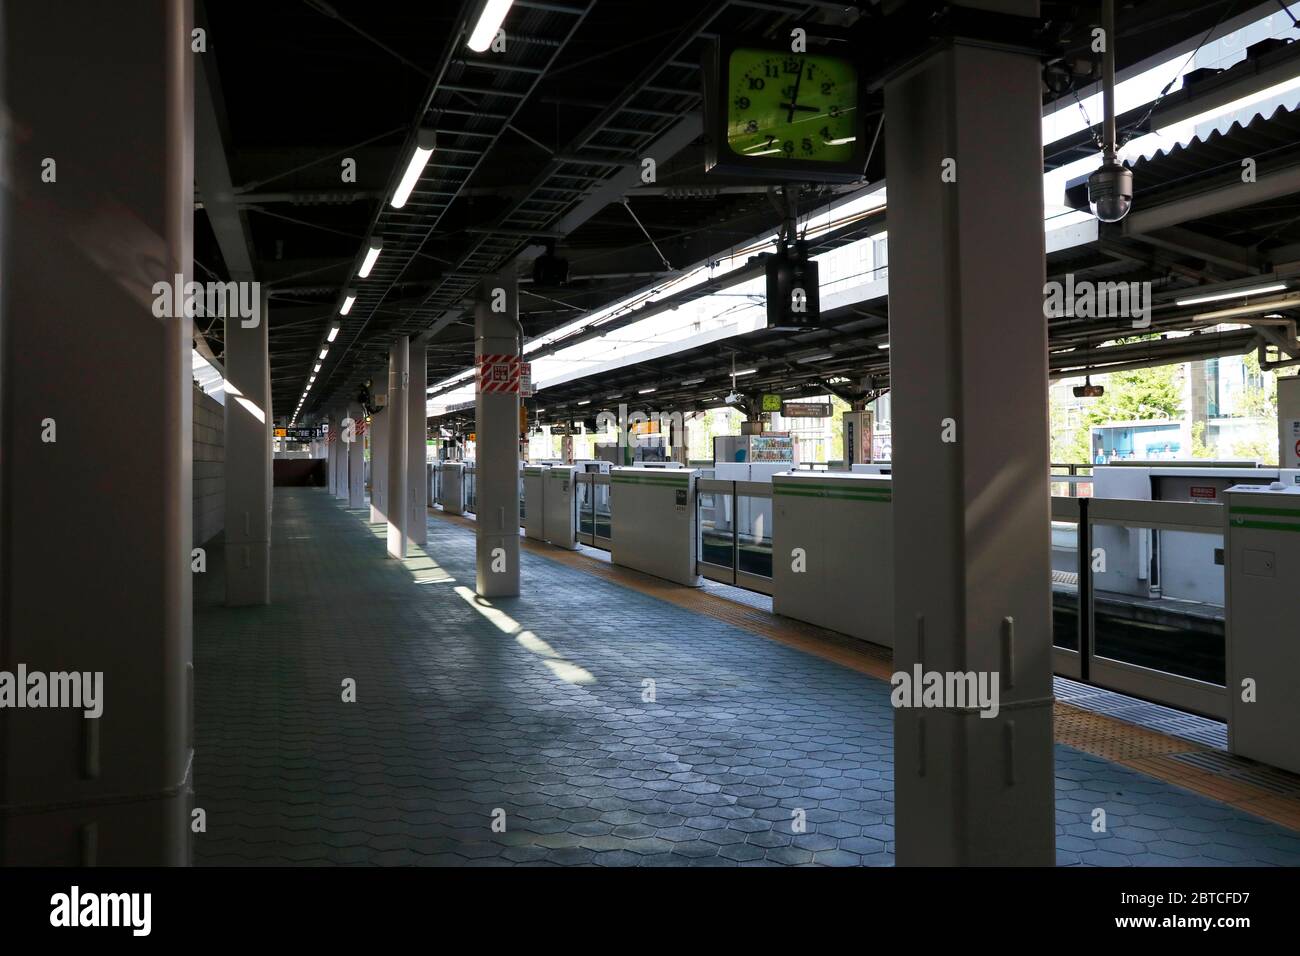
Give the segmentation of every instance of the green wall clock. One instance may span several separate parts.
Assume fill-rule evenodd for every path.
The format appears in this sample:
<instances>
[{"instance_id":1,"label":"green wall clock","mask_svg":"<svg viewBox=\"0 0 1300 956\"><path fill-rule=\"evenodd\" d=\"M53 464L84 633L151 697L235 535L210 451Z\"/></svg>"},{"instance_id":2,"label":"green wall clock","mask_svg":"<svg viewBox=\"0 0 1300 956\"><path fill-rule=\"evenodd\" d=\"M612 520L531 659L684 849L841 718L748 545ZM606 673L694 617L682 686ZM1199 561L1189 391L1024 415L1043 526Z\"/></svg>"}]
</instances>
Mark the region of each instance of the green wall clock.
<instances>
[{"instance_id":1,"label":"green wall clock","mask_svg":"<svg viewBox=\"0 0 1300 956\"><path fill-rule=\"evenodd\" d=\"M866 157L857 64L848 59L814 52L798 53L735 39L724 39L712 48L704 64L707 147L706 170L768 177L775 181L849 181L861 178Z\"/></svg>"}]
</instances>

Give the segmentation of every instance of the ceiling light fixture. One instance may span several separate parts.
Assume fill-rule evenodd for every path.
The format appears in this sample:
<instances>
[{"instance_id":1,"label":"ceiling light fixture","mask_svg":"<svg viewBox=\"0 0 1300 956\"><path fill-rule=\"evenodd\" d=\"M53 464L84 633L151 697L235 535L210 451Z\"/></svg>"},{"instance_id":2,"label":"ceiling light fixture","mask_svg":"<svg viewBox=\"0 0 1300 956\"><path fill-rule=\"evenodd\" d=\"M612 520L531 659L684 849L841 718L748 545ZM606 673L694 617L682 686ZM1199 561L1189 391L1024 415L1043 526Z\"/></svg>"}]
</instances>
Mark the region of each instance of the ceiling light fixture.
<instances>
[{"instance_id":1,"label":"ceiling light fixture","mask_svg":"<svg viewBox=\"0 0 1300 956\"><path fill-rule=\"evenodd\" d=\"M1175 304L1180 307L1187 306L1228 299L1285 290L1287 287L1285 283L1275 283L1267 285L1203 295L1182 299L1177 299Z\"/></svg>"},{"instance_id":2,"label":"ceiling light fixture","mask_svg":"<svg viewBox=\"0 0 1300 956\"><path fill-rule=\"evenodd\" d=\"M417 132L415 148L404 174L396 189L391 202L392 208L401 209L406 203L436 146L436 132L430 129L421 129Z\"/></svg>"},{"instance_id":3,"label":"ceiling light fixture","mask_svg":"<svg viewBox=\"0 0 1300 956\"><path fill-rule=\"evenodd\" d=\"M1276 308L1291 308L1300 303L1300 294L1292 293L1281 299L1268 299L1262 302L1226 307L1211 311L1197 314L1192 317L1196 321L1205 321L1227 319L1234 317L1273 312ZM1274 322L1279 320L1265 316L1264 320Z\"/></svg>"},{"instance_id":4,"label":"ceiling light fixture","mask_svg":"<svg viewBox=\"0 0 1300 956\"><path fill-rule=\"evenodd\" d=\"M371 239L364 259L358 274L359 278L366 278L370 273L382 250L382 239L376 237Z\"/></svg>"},{"instance_id":5,"label":"ceiling light fixture","mask_svg":"<svg viewBox=\"0 0 1300 956\"><path fill-rule=\"evenodd\" d=\"M481 53L488 50L512 4L512 0L486 0L477 22L467 42L468 47L473 51Z\"/></svg>"}]
</instances>

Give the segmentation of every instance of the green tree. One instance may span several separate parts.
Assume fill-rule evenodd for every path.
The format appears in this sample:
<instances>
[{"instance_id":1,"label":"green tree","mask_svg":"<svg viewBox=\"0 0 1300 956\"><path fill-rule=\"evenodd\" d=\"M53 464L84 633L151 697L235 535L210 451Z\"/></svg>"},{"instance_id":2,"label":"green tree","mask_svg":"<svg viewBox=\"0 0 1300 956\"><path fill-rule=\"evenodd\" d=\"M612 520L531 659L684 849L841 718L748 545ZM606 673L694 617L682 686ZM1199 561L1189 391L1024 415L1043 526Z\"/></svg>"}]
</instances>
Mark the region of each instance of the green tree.
<instances>
[{"instance_id":1,"label":"green tree","mask_svg":"<svg viewBox=\"0 0 1300 956\"><path fill-rule=\"evenodd\" d=\"M1105 376L1105 394L1097 399L1085 415L1092 424L1109 421L1175 419L1182 415L1182 394L1179 365L1152 368L1110 373Z\"/></svg>"},{"instance_id":2,"label":"green tree","mask_svg":"<svg viewBox=\"0 0 1300 956\"><path fill-rule=\"evenodd\" d=\"M1050 408L1051 436L1050 459L1052 463L1067 464L1091 463L1092 459L1090 428L1086 421L1075 425L1069 424L1067 408L1060 402L1053 400Z\"/></svg>"},{"instance_id":3,"label":"green tree","mask_svg":"<svg viewBox=\"0 0 1300 956\"><path fill-rule=\"evenodd\" d=\"M1213 458L1215 454L1215 449L1210 448L1205 441L1206 422L1202 421L1192 423L1191 432L1191 445L1190 454L1193 459L1204 459Z\"/></svg>"},{"instance_id":4,"label":"green tree","mask_svg":"<svg viewBox=\"0 0 1300 956\"><path fill-rule=\"evenodd\" d=\"M1096 383L1104 385L1106 392L1082 409L1080 423L1072 428L1068 423L1066 406L1054 400L1051 404L1051 442L1052 460L1062 464L1092 462L1091 430L1095 425L1112 422L1177 419L1182 415L1182 394L1180 365L1168 365L1151 368L1122 371L1094 376Z\"/></svg>"}]
</instances>

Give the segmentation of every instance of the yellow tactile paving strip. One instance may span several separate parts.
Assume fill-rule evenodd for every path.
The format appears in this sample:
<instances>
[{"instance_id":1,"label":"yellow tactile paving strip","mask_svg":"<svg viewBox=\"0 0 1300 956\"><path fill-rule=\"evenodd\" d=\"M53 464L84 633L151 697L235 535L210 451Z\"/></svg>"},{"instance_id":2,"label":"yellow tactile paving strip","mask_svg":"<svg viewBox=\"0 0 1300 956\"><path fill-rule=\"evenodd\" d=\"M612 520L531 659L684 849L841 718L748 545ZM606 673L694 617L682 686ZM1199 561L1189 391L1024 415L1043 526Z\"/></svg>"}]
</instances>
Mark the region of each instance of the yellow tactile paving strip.
<instances>
[{"instance_id":1,"label":"yellow tactile paving strip","mask_svg":"<svg viewBox=\"0 0 1300 956\"><path fill-rule=\"evenodd\" d=\"M1190 741L1180 739L1057 701L1054 706L1055 734L1058 742L1235 807L1300 832L1300 777L1275 773L1277 779L1292 779L1296 785L1282 793L1175 759L1176 755L1219 752ZM893 671L890 650L731 601L702 589L686 587L583 555L522 538L521 546L529 552L719 620L885 681ZM431 515L472 528L474 520L430 509ZM1241 760L1243 769L1252 766Z\"/></svg>"}]
</instances>

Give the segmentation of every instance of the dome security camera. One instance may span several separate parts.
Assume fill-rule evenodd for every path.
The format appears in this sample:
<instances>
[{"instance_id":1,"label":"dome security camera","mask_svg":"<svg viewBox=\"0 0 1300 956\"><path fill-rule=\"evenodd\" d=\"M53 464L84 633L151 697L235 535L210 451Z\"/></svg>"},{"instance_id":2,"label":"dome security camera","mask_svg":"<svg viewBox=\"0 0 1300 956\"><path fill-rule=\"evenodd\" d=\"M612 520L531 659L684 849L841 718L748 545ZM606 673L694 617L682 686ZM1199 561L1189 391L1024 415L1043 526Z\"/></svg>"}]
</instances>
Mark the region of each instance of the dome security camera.
<instances>
[{"instance_id":1,"label":"dome security camera","mask_svg":"<svg viewBox=\"0 0 1300 956\"><path fill-rule=\"evenodd\" d=\"M1133 196L1133 178L1131 170L1114 159L1106 162L1089 176L1087 183L1089 206L1096 218L1103 222L1118 222L1128 214L1132 206Z\"/></svg>"}]
</instances>

